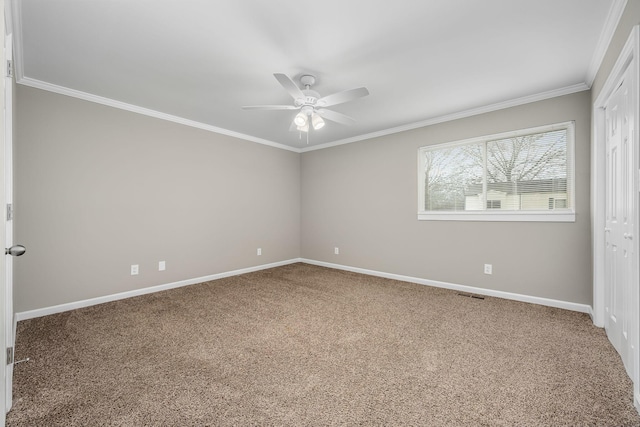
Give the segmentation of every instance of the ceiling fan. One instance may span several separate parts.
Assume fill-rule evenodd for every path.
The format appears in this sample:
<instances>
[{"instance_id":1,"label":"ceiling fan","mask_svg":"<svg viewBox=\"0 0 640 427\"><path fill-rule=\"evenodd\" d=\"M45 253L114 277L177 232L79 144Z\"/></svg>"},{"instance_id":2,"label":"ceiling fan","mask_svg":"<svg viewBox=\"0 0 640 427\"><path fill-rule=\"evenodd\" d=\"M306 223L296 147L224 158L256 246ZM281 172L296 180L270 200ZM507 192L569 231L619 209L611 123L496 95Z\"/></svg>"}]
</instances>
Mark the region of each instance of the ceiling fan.
<instances>
[{"instance_id":1,"label":"ceiling fan","mask_svg":"<svg viewBox=\"0 0 640 427\"><path fill-rule=\"evenodd\" d=\"M347 102L368 95L368 90L363 87L342 91L324 97L310 88L316 83L316 77L309 74L301 75L300 80L305 89L301 89L287 75L280 73L274 73L275 78L294 99L294 105L265 105L245 106L241 107L246 110L301 110L296 114L290 128L291 131L296 130L304 132L308 132L310 124L316 130L321 129L325 124L325 119L342 124L350 125L356 121L349 116L325 108Z\"/></svg>"}]
</instances>

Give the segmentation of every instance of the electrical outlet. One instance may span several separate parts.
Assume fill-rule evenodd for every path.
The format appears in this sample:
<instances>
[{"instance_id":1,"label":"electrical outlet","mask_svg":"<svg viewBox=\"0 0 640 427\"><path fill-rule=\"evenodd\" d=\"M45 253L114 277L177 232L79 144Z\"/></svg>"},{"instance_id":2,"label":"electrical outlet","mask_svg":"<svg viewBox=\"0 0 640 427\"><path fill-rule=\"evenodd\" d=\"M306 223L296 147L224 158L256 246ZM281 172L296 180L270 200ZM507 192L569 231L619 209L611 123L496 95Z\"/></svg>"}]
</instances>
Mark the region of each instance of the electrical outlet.
<instances>
[{"instance_id":1,"label":"electrical outlet","mask_svg":"<svg viewBox=\"0 0 640 427\"><path fill-rule=\"evenodd\" d=\"M492 273L492 264L484 264L484 274L491 275Z\"/></svg>"},{"instance_id":2,"label":"electrical outlet","mask_svg":"<svg viewBox=\"0 0 640 427\"><path fill-rule=\"evenodd\" d=\"M159 261L158 266L158 270L161 271L165 271L166 269L166 262L164 261Z\"/></svg>"},{"instance_id":3,"label":"electrical outlet","mask_svg":"<svg viewBox=\"0 0 640 427\"><path fill-rule=\"evenodd\" d=\"M257 256L261 256L262 254L262 250L261 248L257 248Z\"/></svg>"},{"instance_id":4,"label":"electrical outlet","mask_svg":"<svg viewBox=\"0 0 640 427\"><path fill-rule=\"evenodd\" d=\"M339 249L338 247L334 247L334 253L335 255L339 255Z\"/></svg>"},{"instance_id":5,"label":"electrical outlet","mask_svg":"<svg viewBox=\"0 0 640 427\"><path fill-rule=\"evenodd\" d=\"M131 275L138 275L139 273L139 265L131 265Z\"/></svg>"}]
</instances>

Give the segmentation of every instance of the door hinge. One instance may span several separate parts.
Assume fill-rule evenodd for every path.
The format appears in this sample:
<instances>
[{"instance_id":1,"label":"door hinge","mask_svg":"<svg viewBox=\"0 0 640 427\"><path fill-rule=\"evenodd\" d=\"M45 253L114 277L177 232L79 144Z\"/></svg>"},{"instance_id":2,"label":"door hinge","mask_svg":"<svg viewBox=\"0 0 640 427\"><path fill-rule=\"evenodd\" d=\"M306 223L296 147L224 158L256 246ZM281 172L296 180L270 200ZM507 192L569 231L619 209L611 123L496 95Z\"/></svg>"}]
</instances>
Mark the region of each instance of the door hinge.
<instances>
[{"instance_id":1,"label":"door hinge","mask_svg":"<svg viewBox=\"0 0 640 427\"><path fill-rule=\"evenodd\" d=\"M6 220L9 221L13 220L13 209L12 204L7 204L6 207Z\"/></svg>"},{"instance_id":2,"label":"door hinge","mask_svg":"<svg viewBox=\"0 0 640 427\"><path fill-rule=\"evenodd\" d=\"M6 69L6 77L13 77L13 64L12 60L7 60Z\"/></svg>"},{"instance_id":3,"label":"door hinge","mask_svg":"<svg viewBox=\"0 0 640 427\"><path fill-rule=\"evenodd\" d=\"M6 360L7 360L6 364L9 365L13 363L14 359L14 347L8 347L7 349L6 356Z\"/></svg>"}]
</instances>

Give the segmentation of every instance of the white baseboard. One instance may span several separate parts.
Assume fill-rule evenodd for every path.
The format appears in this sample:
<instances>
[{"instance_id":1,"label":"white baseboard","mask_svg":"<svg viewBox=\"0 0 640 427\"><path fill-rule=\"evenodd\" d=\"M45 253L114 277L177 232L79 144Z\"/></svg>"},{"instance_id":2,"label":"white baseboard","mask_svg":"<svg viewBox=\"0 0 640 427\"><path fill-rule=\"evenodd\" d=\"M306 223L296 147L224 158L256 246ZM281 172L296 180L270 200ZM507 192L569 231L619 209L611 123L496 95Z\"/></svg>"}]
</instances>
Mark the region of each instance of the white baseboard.
<instances>
[{"instance_id":1,"label":"white baseboard","mask_svg":"<svg viewBox=\"0 0 640 427\"><path fill-rule=\"evenodd\" d=\"M331 268L424 285L454 290L467 293L490 296L586 313L593 317L592 307L588 305L507 292L437 281L377 271L302 258L296 258L288 260L241 269L160 285L109 295L22 312L15 313L14 317L16 322L86 307L137 296L214 280L300 262Z\"/></svg>"},{"instance_id":2,"label":"white baseboard","mask_svg":"<svg viewBox=\"0 0 640 427\"><path fill-rule=\"evenodd\" d=\"M364 274L430 286L449 289L467 293L489 296L546 306L558 308L585 313L592 315L592 309L589 305L526 295L475 287L431 280L377 271L331 263L306 259L302 258L300 262L321 266Z\"/></svg>"},{"instance_id":3,"label":"white baseboard","mask_svg":"<svg viewBox=\"0 0 640 427\"><path fill-rule=\"evenodd\" d=\"M299 258L288 260L225 272L215 274L166 284L160 285L94 298L27 311L15 313L16 322L86 307L132 297L171 289L224 278L290 264L303 261Z\"/></svg>"}]
</instances>

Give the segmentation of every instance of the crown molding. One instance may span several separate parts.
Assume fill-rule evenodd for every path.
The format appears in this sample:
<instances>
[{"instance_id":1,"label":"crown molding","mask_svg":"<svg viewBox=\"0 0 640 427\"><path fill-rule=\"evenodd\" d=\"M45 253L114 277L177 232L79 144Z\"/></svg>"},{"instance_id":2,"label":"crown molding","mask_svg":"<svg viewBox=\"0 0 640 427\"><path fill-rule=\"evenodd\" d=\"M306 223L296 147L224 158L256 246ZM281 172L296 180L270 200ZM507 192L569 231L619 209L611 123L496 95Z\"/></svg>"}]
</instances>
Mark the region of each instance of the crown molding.
<instances>
[{"instance_id":1,"label":"crown molding","mask_svg":"<svg viewBox=\"0 0 640 427\"><path fill-rule=\"evenodd\" d=\"M627 4L627 0L614 0L611 6L594 52L586 74L585 81L589 88L592 86L598 71L601 65L607 50Z\"/></svg>"},{"instance_id":2,"label":"crown molding","mask_svg":"<svg viewBox=\"0 0 640 427\"><path fill-rule=\"evenodd\" d=\"M8 0L10 14L6 18L9 22L7 27L12 28L14 47L13 53L15 80L19 84L68 96L152 117L236 138L293 152L300 153L300 149L272 141L232 131L207 124L134 105L76 90L24 76L24 67L22 17L21 0Z\"/></svg>"},{"instance_id":3,"label":"crown molding","mask_svg":"<svg viewBox=\"0 0 640 427\"><path fill-rule=\"evenodd\" d=\"M531 103L587 90L590 88L584 83L580 83L575 85L518 98L450 114L444 115L413 123L358 136L337 141L301 149L302 153L347 144L354 142L380 137L415 129L464 118Z\"/></svg>"},{"instance_id":4,"label":"crown molding","mask_svg":"<svg viewBox=\"0 0 640 427\"><path fill-rule=\"evenodd\" d=\"M627 3L627 0L614 0L608 15L595 52L590 65L585 82L549 91L457 112L349 138L303 148L294 147L277 142L244 134L237 132L165 113L76 90L27 77L24 73L23 39L22 30L22 9L20 0L8 0L10 7L10 15L6 17L10 22L7 27L13 29L14 51L14 67L16 82L20 84L121 109L236 138L298 153L308 152L375 138L486 113L560 96L566 95L590 89L596 74Z\"/></svg>"},{"instance_id":5,"label":"crown molding","mask_svg":"<svg viewBox=\"0 0 640 427\"><path fill-rule=\"evenodd\" d=\"M313 151L375 138L433 125L526 104L587 90L590 87L583 83L549 91L459 112L436 117L425 120L345 139L301 149L272 141L213 126L203 123L103 97L25 77L15 80L20 84L108 106L141 114L236 138L298 153Z\"/></svg>"},{"instance_id":6,"label":"crown molding","mask_svg":"<svg viewBox=\"0 0 640 427\"><path fill-rule=\"evenodd\" d=\"M48 83L27 77L24 77L16 81L20 84L88 101L160 119L224 135L281 149L300 153L299 149L282 144L233 131L188 119L168 114L142 107L91 94Z\"/></svg>"}]
</instances>

